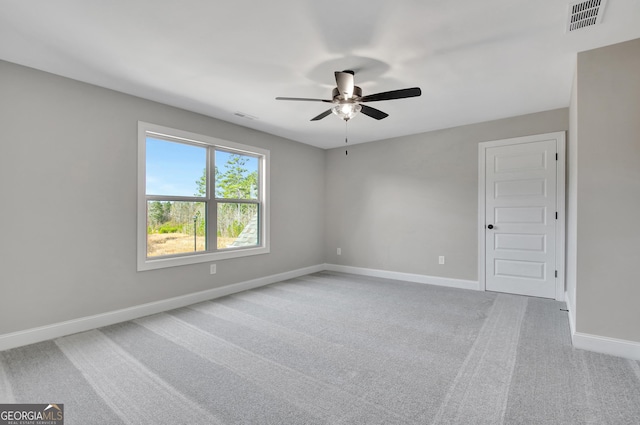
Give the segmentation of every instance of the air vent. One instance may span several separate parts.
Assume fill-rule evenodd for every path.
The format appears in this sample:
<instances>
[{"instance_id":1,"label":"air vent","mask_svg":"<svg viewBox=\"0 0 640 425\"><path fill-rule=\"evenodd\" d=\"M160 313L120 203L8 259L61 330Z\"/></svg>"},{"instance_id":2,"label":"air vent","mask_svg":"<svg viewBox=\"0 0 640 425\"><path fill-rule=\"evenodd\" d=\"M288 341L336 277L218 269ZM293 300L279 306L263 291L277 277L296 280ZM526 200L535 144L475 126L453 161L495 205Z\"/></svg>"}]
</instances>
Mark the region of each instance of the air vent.
<instances>
[{"instance_id":1,"label":"air vent","mask_svg":"<svg viewBox=\"0 0 640 425\"><path fill-rule=\"evenodd\" d=\"M601 22L607 0L587 0L585 1L575 2L569 4L569 15L567 25L567 33L598 24Z\"/></svg>"}]
</instances>

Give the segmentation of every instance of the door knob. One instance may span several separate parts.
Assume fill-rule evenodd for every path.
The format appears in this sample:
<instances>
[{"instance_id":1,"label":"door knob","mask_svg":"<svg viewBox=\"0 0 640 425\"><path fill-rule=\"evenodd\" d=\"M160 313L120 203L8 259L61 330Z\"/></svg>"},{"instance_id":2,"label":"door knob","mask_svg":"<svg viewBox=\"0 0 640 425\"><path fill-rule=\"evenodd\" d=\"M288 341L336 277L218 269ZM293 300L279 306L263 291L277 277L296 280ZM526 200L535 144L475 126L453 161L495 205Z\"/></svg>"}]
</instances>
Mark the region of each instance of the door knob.
<instances>
[{"instance_id":1,"label":"door knob","mask_svg":"<svg viewBox=\"0 0 640 425\"><path fill-rule=\"evenodd\" d=\"M490 224L486 227L489 229L493 229L495 227L491 224Z\"/></svg>"}]
</instances>

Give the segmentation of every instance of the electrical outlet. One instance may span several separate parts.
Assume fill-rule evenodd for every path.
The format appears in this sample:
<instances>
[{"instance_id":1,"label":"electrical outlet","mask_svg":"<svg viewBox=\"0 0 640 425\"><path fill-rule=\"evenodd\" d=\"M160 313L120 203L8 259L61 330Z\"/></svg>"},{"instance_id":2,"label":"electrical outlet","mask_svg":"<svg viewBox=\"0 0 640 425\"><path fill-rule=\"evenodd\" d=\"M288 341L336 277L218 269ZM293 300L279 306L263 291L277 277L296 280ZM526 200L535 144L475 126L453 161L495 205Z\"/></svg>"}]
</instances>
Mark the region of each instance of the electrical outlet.
<instances>
[{"instance_id":1,"label":"electrical outlet","mask_svg":"<svg viewBox=\"0 0 640 425\"><path fill-rule=\"evenodd\" d=\"M337 248L337 255L341 255L341 248Z\"/></svg>"},{"instance_id":2,"label":"electrical outlet","mask_svg":"<svg viewBox=\"0 0 640 425\"><path fill-rule=\"evenodd\" d=\"M216 274L216 264L210 264L210 274Z\"/></svg>"},{"instance_id":3,"label":"electrical outlet","mask_svg":"<svg viewBox=\"0 0 640 425\"><path fill-rule=\"evenodd\" d=\"M439 256L439 264L441 265L445 264L445 257L443 256Z\"/></svg>"}]
</instances>

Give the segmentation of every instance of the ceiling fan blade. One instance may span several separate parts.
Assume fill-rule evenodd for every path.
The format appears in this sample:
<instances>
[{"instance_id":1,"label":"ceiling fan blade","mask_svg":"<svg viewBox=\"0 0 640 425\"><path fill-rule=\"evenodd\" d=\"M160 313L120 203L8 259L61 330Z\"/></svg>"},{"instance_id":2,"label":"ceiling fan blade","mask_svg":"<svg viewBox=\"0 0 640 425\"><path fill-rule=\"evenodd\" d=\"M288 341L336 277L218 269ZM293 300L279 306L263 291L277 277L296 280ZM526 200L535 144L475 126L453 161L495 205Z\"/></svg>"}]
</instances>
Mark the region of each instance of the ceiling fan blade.
<instances>
[{"instance_id":1,"label":"ceiling fan blade","mask_svg":"<svg viewBox=\"0 0 640 425\"><path fill-rule=\"evenodd\" d=\"M353 96L354 88L354 75L352 71L344 71L340 72L334 72L337 86L339 92L345 99L349 99Z\"/></svg>"},{"instance_id":2,"label":"ceiling fan blade","mask_svg":"<svg viewBox=\"0 0 640 425\"><path fill-rule=\"evenodd\" d=\"M332 110L330 109L328 110L327 110L315 117L311 119L311 121L315 121L320 120L324 118L332 113Z\"/></svg>"},{"instance_id":3,"label":"ceiling fan blade","mask_svg":"<svg viewBox=\"0 0 640 425\"><path fill-rule=\"evenodd\" d=\"M416 97L421 95L421 89L418 87L396 90L369 95L362 97L361 102L367 102L389 100Z\"/></svg>"},{"instance_id":4,"label":"ceiling fan blade","mask_svg":"<svg viewBox=\"0 0 640 425\"><path fill-rule=\"evenodd\" d=\"M366 105L365 105L360 104L361 108L362 108L360 112L375 119L380 120L385 118L388 117L388 114L375 108L370 107Z\"/></svg>"},{"instance_id":5,"label":"ceiling fan blade","mask_svg":"<svg viewBox=\"0 0 640 425\"><path fill-rule=\"evenodd\" d=\"M285 97L276 97L276 100L280 100L297 101L317 101L322 102L331 103L334 101L330 100L323 99L309 98L303 98Z\"/></svg>"}]
</instances>

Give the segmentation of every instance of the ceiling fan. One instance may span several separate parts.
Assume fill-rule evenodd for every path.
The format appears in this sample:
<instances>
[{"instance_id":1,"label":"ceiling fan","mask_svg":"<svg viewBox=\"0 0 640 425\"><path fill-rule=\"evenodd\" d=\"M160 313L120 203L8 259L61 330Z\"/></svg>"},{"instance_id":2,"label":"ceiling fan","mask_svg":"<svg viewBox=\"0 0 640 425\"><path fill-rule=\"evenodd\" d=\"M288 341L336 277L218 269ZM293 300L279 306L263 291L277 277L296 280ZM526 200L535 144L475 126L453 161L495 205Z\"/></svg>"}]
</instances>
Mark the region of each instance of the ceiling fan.
<instances>
[{"instance_id":1,"label":"ceiling fan","mask_svg":"<svg viewBox=\"0 0 640 425\"><path fill-rule=\"evenodd\" d=\"M337 87L332 90L332 100L309 98L276 97L276 100L305 101L314 101L319 102L332 103L334 106L313 118L310 121L315 121L320 120L333 113L345 121L349 121L352 118L359 112L378 120L386 118L388 114L382 111L362 103L389 100L416 97L421 95L421 89L417 87L389 91L363 96L361 88L354 85L354 71L348 70L334 72Z\"/></svg>"}]
</instances>

